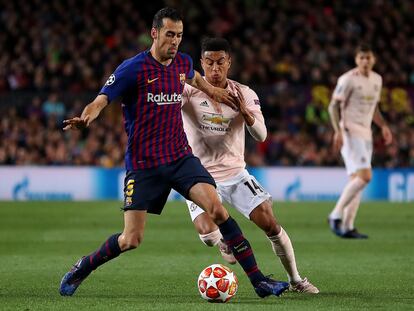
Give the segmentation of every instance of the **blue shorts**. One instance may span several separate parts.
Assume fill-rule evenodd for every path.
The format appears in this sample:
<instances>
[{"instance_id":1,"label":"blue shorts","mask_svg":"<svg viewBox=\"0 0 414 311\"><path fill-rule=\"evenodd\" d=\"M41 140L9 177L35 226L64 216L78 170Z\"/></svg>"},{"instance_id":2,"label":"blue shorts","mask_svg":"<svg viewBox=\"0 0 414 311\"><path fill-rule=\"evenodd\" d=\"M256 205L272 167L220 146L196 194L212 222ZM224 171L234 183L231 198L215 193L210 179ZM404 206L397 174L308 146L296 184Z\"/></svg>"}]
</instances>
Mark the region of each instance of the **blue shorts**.
<instances>
[{"instance_id":1,"label":"blue shorts","mask_svg":"<svg viewBox=\"0 0 414 311\"><path fill-rule=\"evenodd\" d=\"M171 188L175 190L187 199L189 199L189 192L192 186L198 183L207 183L216 187L215 181L201 163L198 158L191 154L168 164L162 165L158 167L132 171L127 171L124 183L124 205L123 210L145 210L149 213L157 214L161 213L169 195Z\"/></svg>"}]
</instances>

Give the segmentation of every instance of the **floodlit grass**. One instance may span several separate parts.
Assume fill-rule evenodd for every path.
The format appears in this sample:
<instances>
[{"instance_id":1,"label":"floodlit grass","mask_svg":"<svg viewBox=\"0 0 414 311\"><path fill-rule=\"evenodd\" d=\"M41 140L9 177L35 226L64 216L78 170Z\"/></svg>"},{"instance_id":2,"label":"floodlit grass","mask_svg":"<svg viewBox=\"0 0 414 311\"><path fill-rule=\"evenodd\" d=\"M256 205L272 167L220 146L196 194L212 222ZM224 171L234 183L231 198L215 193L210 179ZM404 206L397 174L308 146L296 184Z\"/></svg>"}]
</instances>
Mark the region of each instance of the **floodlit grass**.
<instances>
[{"instance_id":1,"label":"floodlit grass","mask_svg":"<svg viewBox=\"0 0 414 311\"><path fill-rule=\"evenodd\" d=\"M206 248L199 240L190 220L186 206L181 202L167 204L162 216L149 215L143 244L136 250L126 253L95 271L81 286L73 297L61 297L58 292L61 277L80 256L93 252L110 235L121 230L123 220L119 202L26 202L0 202L0 310L252 310L353 310L412 310L414 305L413 243L414 239L414 204L378 203L363 203L358 218L357 226L361 232L369 234L370 238L365 241L342 240L330 233L325 220L333 203L277 203L274 208L277 217L289 234L294 246L298 265L301 275L308 277L322 292L315 296L293 293L288 293L279 298L273 297L261 299L256 296L247 278L239 266L233 267L240 281L238 294L228 304L210 304L201 299L197 291L196 280L201 270L210 263L223 262L216 248ZM236 218L253 247L259 266L265 274L272 273L276 279L287 279L277 258L273 255L269 243L262 232L238 213L230 209L232 216Z\"/></svg>"}]
</instances>

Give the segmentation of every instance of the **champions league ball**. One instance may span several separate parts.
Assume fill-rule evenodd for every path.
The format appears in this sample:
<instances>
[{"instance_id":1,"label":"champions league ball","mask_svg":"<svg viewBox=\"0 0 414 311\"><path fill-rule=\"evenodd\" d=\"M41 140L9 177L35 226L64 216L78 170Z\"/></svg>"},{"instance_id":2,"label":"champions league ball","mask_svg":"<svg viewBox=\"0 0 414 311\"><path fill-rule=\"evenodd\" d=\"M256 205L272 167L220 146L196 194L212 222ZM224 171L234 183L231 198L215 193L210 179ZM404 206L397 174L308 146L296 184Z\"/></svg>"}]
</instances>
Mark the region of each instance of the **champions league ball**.
<instances>
[{"instance_id":1,"label":"champions league ball","mask_svg":"<svg viewBox=\"0 0 414 311\"><path fill-rule=\"evenodd\" d=\"M236 276L233 271L229 268L223 265L219 264L213 264L203 269L198 278L198 289L201 295L201 297L205 299L210 302L226 302L230 300L236 294L238 287L238 281Z\"/></svg>"}]
</instances>

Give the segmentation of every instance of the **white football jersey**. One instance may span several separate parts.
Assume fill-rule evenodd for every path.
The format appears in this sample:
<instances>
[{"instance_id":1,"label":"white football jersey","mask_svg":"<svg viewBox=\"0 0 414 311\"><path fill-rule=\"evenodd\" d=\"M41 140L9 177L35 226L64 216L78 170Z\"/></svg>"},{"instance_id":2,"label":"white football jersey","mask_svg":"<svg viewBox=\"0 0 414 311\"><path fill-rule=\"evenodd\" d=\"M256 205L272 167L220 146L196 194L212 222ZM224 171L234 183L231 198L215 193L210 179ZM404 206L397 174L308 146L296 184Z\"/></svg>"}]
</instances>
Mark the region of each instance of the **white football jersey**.
<instances>
[{"instance_id":1,"label":"white football jersey","mask_svg":"<svg viewBox=\"0 0 414 311\"><path fill-rule=\"evenodd\" d=\"M184 128L190 145L194 153L216 181L224 181L241 173L246 165L244 160L245 142L245 122L243 117L240 113L221 103L222 113L216 112L209 96L201 91L186 84L183 92L182 101L183 106L182 111ZM255 122L262 124L265 130L263 114L262 116L259 99L254 91L248 87L232 80L228 79L228 84L227 88L234 93L236 83L240 88L246 103L247 109L255 116Z\"/></svg>"},{"instance_id":2,"label":"white football jersey","mask_svg":"<svg viewBox=\"0 0 414 311\"><path fill-rule=\"evenodd\" d=\"M356 67L339 77L338 82L333 94L333 99L342 100L340 126L345 132L368 140L372 140L372 136L371 125L374 113L381 96L382 80L381 76L372 70L368 77L361 74Z\"/></svg>"}]
</instances>

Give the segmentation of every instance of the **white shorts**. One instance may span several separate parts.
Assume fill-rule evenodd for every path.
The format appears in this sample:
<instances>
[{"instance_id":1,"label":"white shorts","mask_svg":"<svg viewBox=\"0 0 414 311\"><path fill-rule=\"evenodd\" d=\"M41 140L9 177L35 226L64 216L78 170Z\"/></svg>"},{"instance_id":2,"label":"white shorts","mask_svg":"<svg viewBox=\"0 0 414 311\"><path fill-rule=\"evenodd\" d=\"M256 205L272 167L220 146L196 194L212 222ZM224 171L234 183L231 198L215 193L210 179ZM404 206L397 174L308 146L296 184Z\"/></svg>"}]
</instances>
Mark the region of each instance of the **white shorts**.
<instances>
[{"instance_id":1,"label":"white shorts","mask_svg":"<svg viewBox=\"0 0 414 311\"><path fill-rule=\"evenodd\" d=\"M371 163L373 146L372 141L357 137L351 136L348 133L343 136L343 145L341 149L341 154L343 158L346 168L348 175L351 175L361 169L371 168Z\"/></svg>"},{"instance_id":2,"label":"white shorts","mask_svg":"<svg viewBox=\"0 0 414 311\"><path fill-rule=\"evenodd\" d=\"M243 170L240 174L224 182L217 182L217 191L221 201L224 200L232 206L247 218L250 219L249 215L260 204L267 200L271 200L271 195L266 191L263 188L259 183L254 176L250 175L247 170ZM192 221L198 216L204 212L200 207L191 201L187 200L186 201Z\"/></svg>"}]
</instances>

